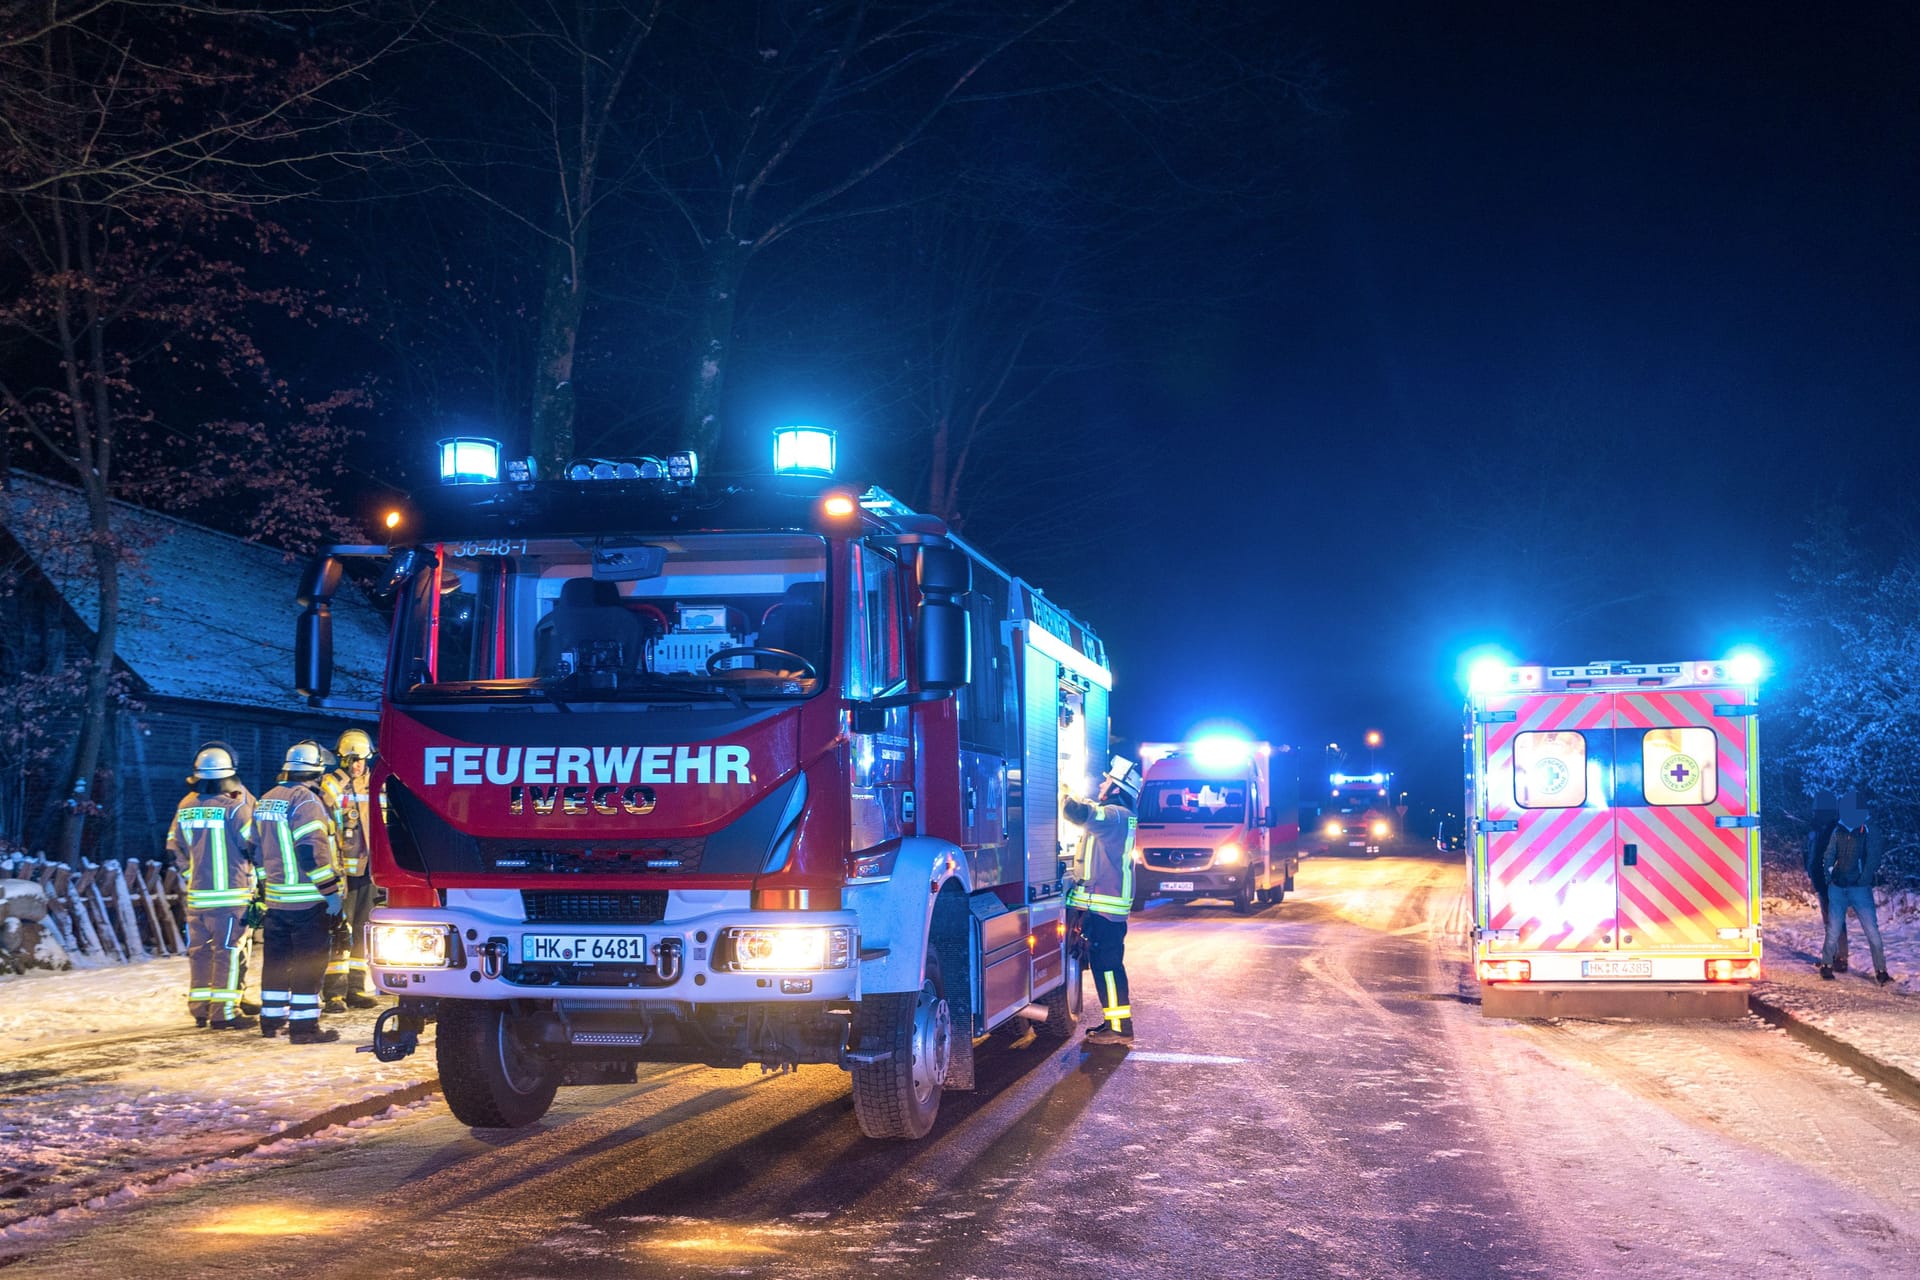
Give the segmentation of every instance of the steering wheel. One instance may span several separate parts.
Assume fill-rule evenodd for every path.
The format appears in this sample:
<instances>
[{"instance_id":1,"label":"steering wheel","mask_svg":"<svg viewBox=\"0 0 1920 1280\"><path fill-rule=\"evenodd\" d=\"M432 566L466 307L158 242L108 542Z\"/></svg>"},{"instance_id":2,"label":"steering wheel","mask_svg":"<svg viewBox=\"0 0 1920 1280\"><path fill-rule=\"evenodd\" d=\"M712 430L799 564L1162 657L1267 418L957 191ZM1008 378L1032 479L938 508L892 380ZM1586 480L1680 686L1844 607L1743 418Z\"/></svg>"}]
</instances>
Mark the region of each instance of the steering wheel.
<instances>
[{"instance_id":1,"label":"steering wheel","mask_svg":"<svg viewBox=\"0 0 1920 1280\"><path fill-rule=\"evenodd\" d=\"M819 674L815 665L803 655L788 650L761 646L741 646L721 649L709 655L705 664L706 673L710 677L716 678L722 673L715 668L718 662L742 656L771 656L787 660L799 668L806 679L819 679Z\"/></svg>"}]
</instances>

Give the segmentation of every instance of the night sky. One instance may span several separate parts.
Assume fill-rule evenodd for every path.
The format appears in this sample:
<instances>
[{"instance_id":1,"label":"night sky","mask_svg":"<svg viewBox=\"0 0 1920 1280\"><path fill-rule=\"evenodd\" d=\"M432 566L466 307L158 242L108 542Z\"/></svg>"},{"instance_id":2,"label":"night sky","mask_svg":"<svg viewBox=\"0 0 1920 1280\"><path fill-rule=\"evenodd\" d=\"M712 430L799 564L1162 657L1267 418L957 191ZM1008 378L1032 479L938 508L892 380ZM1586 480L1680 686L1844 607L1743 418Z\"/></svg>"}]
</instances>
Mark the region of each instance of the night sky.
<instances>
[{"instance_id":1,"label":"night sky","mask_svg":"<svg viewBox=\"0 0 1920 1280\"><path fill-rule=\"evenodd\" d=\"M1488 641L1530 661L1671 660L1717 655L1739 640L1759 639L1813 503L1845 501L1877 535L1892 538L1918 477L1908 430L1916 398L1916 182L1920 25L1910 7L1674 5L1330 5L1288 21L1328 69L1327 116L1302 152L1295 207L1276 211L1256 290L1229 314L1169 335L1148 395L1087 396L1156 478L1145 509L1114 512L1108 561L1055 592L1087 613L1113 650L1116 736L1158 739L1215 715L1311 749L1378 727L1420 810L1458 797L1458 656Z\"/></svg>"}]
</instances>

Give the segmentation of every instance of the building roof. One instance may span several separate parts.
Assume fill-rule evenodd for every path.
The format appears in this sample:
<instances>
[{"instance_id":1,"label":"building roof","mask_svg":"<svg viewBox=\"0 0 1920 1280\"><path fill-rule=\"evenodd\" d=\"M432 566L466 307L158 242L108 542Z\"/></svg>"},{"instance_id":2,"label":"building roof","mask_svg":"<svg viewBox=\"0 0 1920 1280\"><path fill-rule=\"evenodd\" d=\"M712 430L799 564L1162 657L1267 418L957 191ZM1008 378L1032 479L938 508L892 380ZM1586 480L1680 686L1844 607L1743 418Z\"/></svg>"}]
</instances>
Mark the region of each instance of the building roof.
<instances>
[{"instance_id":1,"label":"building roof","mask_svg":"<svg viewBox=\"0 0 1920 1280\"><path fill-rule=\"evenodd\" d=\"M285 552L123 502L115 502L116 533L128 550L122 565L117 656L149 692L158 696L292 711L309 709L293 686L294 600L304 561ZM15 471L8 490L0 490L0 523L90 631L97 615L98 590L87 558L85 497L76 488ZM351 585L344 587L333 603L334 696L357 699L377 699L384 667L388 626L382 615Z\"/></svg>"}]
</instances>

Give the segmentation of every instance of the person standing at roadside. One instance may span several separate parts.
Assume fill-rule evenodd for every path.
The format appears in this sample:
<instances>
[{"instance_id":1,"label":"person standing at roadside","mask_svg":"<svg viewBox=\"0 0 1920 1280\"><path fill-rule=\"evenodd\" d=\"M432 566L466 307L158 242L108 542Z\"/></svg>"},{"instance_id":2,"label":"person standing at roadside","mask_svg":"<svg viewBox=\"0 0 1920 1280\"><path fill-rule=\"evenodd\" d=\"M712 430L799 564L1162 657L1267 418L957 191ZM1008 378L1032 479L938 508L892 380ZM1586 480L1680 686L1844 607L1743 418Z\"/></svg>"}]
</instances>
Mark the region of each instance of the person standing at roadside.
<instances>
[{"instance_id":1,"label":"person standing at roadside","mask_svg":"<svg viewBox=\"0 0 1920 1280\"><path fill-rule=\"evenodd\" d=\"M256 1024L238 1011L245 985L246 915L256 887L254 798L239 781L233 752L225 743L208 742L196 754L189 792L179 803L165 843L185 881L189 971L189 1010L197 1025L214 1030L244 1029Z\"/></svg>"},{"instance_id":2,"label":"person standing at roadside","mask_svg":"<svg viewBox=\"0 0 1920 1280\"><path fill-rule=\"evenodd\" d=\"M337 1041L338 1030L319 1028L321 992L328 956L331 918L339 916L344 907L331 821L320 785L326 766L321 747L306 740L289 749L278 784L261 798L254 812L266 898L260 1034L272 1038L284 1024L295 1045Z\"/></svg>"},{"instance_id":3,"label":"person standing at roadside","mask_svg":"<svg viewBox=\"0 0 1920 1280\"><path fill-rule=\"evenodd\" d=\"M368 838L370 799L370 764L376 748L367 732L356 729L343 733L337 745L338 766L324 777L322 787L334 827L344 888L343 927L335 931L333 952L326 973L324 1010L330 1012L377 1007L379 1001L369 993L365 933L374 897Z\"/></svg>"},{"instance_id":4,"label":"person standing at roadside","mask_svg":"<svg viewBox=\"0 0 1920 1280\"><path fill-rule=\"evenodd\" d=\"M1818 792L1812 796L1812 812L1807 842L1805 869L1810 881L1821 913L1823 937L1831 929L1831 906L1829 898L1825 859L1837 823L1838 811L1836 798L1832 792ZM1848 937L1843 918L1838 934L1838 943L1830 958L1823 953L1815 967L1825 964L1837 972L1846 972L1848 968Z\"/></svg>"},{"instance_id":5,"label":"person standing at roadside","mask_svg":"<svg viewBox=\"0 0 1920 1280\"><path fill-rule=\"evenodd\" d=\"M1837 820L1823 858L1828 897L1827 933L1819 972L1822 979L1833 980L1835 956L1840 955L1847 910L1852 910L1860 922L1871 952L1875 981L1884 986L1893 980L1887 970L1873 890L1881 853L1880 840L1856 794L1850 793L1838 797Z\"/></svg>"}]
</instances>

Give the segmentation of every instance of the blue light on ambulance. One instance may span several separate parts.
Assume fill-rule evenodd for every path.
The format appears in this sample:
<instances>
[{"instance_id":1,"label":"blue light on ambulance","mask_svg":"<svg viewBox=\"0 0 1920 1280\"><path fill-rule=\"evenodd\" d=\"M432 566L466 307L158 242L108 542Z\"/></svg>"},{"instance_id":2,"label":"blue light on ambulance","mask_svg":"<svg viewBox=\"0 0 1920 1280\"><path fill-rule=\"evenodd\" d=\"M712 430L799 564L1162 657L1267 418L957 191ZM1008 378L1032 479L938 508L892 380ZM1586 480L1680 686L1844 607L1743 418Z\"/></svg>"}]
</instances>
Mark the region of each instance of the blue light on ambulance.
<instances>
[{"instance_id":1,"label":"blue light on ambulance","mask_svg":"<svg viewBox=\"0 0 1920 1280\"><path fill-rule=\"evenodd\" d=\"M1766 673L1767 661L1763 652L1753 648L1742 648L1734 651L1726 658L1725 667L1728 675L1734 682L1745 685L1754 685L1760 683Z\"/></svg>"},{"instance_id":2,"label":"blue light on ambulance","mask_svg":"<svg viewBox=\"0 0 1920 1280\"><path fill-rule=\"evenodd\" d=\"M1192 745L1190 753L1196 764L1206 769L1223 770L1244 767L1251 758L1252 744L1246 740L1224 735L1214 735L1197 739Z\"/></svg>"}]
</instances>

